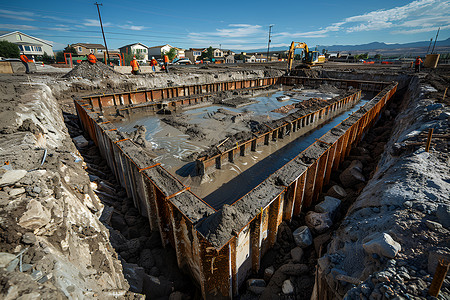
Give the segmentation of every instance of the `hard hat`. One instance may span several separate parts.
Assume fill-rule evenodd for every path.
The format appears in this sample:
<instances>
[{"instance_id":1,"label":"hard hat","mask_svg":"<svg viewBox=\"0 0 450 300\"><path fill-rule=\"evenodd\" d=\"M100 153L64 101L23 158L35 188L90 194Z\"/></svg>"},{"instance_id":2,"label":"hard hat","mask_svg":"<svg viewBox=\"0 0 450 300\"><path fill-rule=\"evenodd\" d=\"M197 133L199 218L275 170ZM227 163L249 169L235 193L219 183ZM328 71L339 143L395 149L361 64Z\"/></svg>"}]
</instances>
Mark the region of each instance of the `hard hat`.
<instances>
[{"instance_id":1,"label":"hard hat","mask_svg":"<svg viewBox=\"0 0 450 300\"><path fill-rule=\"evenodd\" d=\"M134 59L136 59L135 55L133 58Z\"/></svg>"},{"instance_id":2,"label":"hard hat","mask_svg":"<svg viewBox=\"0 0 450 300\"><path fill-rule=\"evenodd\" d=\"M153 56L152 59L155 59Z\"/></svg>"}]
</instances>

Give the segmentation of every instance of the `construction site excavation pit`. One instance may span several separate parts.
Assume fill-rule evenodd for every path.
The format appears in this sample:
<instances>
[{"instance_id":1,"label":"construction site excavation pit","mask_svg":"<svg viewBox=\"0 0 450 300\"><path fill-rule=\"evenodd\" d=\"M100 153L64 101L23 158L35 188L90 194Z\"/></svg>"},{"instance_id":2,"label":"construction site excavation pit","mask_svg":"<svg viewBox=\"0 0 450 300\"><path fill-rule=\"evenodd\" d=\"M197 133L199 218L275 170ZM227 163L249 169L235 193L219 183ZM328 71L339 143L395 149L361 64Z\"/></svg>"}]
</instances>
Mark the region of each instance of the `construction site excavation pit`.
<instances>
[{"instance_id":1,"label":"construction site excavation pit","mask_svg":"<svg viewBox=\"0 0 450 300\"><path fill-rule=\"evenodd\" d=\"M316 202L323 186L329 182L331 173L349 153L352 144L357 143L378 117L384 106L396 91L397 83L323 78L294 77L290 76L226 82L84 97L75 101L78 116L84 129L95 142L117 179L124 187L140 213L149 219L151 229L160 232L163 244L171 244L175 249L179 267L187 271L199 285L203 298L228 297L234 295L250 273L258 272L261 258L274 244L279 226L283 220L288 220Z\"/></svg>"},{"instance_id":2,"label":"construction site excavation pit","mask_svg":"<svg viewBox=\"0 0 450 300\"><path fill-rule=\"evenodd\" d=\"M231 161L228 156L219 168L211 168L206 175L201 167L202 161L195 158L204 158L214 152L229 149L251 137L257 136L264 132L272 131L272 126L296 117L306 115L320 107L326 106L338 100L340 95L349 94L346 90L341 90L327 85L318 89L284 88L280 87L276 92L270 91L256 97L232 98L197 108L188 106L169 115L154 113L147 115L138 114L113 122L119 131L128 133L136 139L138 132L145 136L145 144L155 162L159 163L185 185L190 187L192 192L202 198L215 209L220 209L223 204L231 204L255 187L270 175L303 151L322 135L347 117L372 98L372 93L366 93L360 101L351 102L347 107L331 113L329 117L303 126L301 130L289 129L257 147L235 155ZM239 107L230 107L230 103L239 103Z\"/></svg>"}]
</instances>

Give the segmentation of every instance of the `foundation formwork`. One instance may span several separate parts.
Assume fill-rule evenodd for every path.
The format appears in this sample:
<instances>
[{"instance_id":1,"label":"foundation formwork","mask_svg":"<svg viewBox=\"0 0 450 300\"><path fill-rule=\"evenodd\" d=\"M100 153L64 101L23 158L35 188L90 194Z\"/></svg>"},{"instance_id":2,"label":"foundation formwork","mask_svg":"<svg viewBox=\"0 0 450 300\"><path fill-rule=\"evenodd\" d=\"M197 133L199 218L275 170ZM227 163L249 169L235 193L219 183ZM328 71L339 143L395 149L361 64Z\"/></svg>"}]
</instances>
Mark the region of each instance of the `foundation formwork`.
<instances>
[{"instance_id":1,"label":"foundation formwork","mask_svg":"<svg viewBox=\"0 0 450 300\"><path fill-rule=\"evenodd\" d=\"M171 244L176 251L178 266L190 274L200 286L203 299L232 298L249 274L258 272L262 256L275 244L278 227L283 220L288 220L316 202L323 186L329 182L331 171L336 169L348 154L352 145L358 142L377 119L384 106L397 89L397 83L375 82L348 80L315 79L299 77L282 77L246 81L214 83L209 85L187 86L132 93L86 97L75 101L76 110L83 127L96 144L120 183L124 186L140 213L148 218L152 230L159 230L164 245ZM131 99L146 98L141 104L156 105L163 100L179 105L180 90L189 92L181 97L200 98L213 91L244 88L256 88L277 83L293 85L307 83L318 84L326 82L330 85L380 92L374 98L328 132L293 159L233 204L216 211L193 193L160 165L153 162L142 148L122 136L112 124L101 117L105 109L124 109L117 99ZM229 211L239 216L231 226L224 223ZM169 95L165 98L148 98L149 95ZM130 100L128 105L135 104L138 100ZM171 102L169 94L177 98Z\"/></svg>"}]
</instances>

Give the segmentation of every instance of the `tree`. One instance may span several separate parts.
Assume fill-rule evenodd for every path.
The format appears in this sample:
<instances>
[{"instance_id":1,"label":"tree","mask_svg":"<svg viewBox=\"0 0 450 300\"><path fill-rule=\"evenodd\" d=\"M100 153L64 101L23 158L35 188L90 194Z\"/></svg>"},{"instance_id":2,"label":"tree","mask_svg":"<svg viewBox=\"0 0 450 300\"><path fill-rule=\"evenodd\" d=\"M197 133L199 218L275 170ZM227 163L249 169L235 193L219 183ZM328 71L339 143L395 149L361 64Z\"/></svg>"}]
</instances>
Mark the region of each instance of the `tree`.
<instances>
[{"instance_id":1,"label":"tree","mask_svg":"<svg viewBox=\"0 0 450 300\"><path fill-rule=\"evenodd\" d=\"M171 61L175 58L177 54L177 50L175 48L171 48L168 52L162 52L162 56L167 55L169 59L169 61Z\"/></svg>"},{"instance_id":2,"label":"tree","mask_svg":"<svg viewBox=\"0 0 450 300\"><path fill-rule=\"evenodd\" d=\"M74 55L78 55L78 54L75 48L69 45L65 48L64 49L64 53L72 53Z\"/></svg>"},{"instance_id":3,"label":"tree","mask_svg":"<svg viewBox=\"0 0 450 300\"><path fill-rule=\"evenodd\" d=\"M41 58L42 62L47 63L45 64L50 64L55 62L55 60L52 56L48 55L45 51L43 55Z\"/></svg>"},{"instance_id":4,"label":"tree","mask_svg":"<svg viewBox=\"0 0 450 300\"><path fill-rule=\"evenodd\" d=\"M377 54L373 57L376 58L374 59L381 60L382 56L381 54Z\"/></svg>"},{"instance_id":5,"label":"tree","mask_svg":"<svg viewBox=\"0 0 450 300\"><path fill-rule=\"evenodd\" d=\"M237 54L234 56L235 60L240 60L244 61L245 59L245 54L244 56L241 52L241 54Z\"/></svg>"},{"instance_id":6,"label":"tree","mask_svg":"<svg viewBox=\"0 0 450 300\"><path fill-rule=\"evenodd\" d=\"M10 58L19 58L20 54L20 50L18 46L17 45L7 41L0 41L0 55L1 57Z\"/></svg>"},{"instance_id":7,"label":"tree","mask_svg":"<svg viewBox=\"0 0 450 300\"><path fill-rule=\"evenodd\" d=\"M125 53L124 56L125 64L127 65L131 64L130 63L133 59L133 57L136 57L137 60L141 60L145 57L140 53L136 53L134 52L132 53Z\"/></svg>"},{"instance_id":8,"label":"tree","mask_svg":"<svg viewBox=\"0 0 450 300\"><path fill-rule=\"evenodd\" d=\"M202 57L201 55L202 59L203 59L207 58L211 60L214 57L213 52L214 52L212 47L210 46L211 47L207 48L206 52L202 52Z\"/></svg>"},{"instance_id":9,"label":"tree","mask_svg":"<svg viewBox=\"0 0 450 300\"><path fill-rule=\"evenodd\" d=\"M56 53L56 57L55 55L56 62L65 62L64 53L64 51L59 51L57 52Z\"/></svg>"}]
</instances>

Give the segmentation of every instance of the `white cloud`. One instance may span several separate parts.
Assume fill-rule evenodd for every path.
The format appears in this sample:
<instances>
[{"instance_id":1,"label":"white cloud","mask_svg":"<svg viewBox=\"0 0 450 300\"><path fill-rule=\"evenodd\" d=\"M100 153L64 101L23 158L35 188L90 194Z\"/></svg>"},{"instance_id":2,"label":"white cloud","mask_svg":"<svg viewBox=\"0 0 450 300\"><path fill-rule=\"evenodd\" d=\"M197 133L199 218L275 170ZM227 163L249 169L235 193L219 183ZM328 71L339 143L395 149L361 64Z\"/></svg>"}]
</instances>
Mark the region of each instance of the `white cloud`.
<instances>
[{"instance_id":1,"label":"white cloud","mask_svg":"<svg viewBox=\"0 0 450 300\"><path fill-rule=\"evenodd\" d=\"M92 27L100 27L100 23L99 20L91 19L84 19L84 23L81 23L85 26ZM108 27L112 26L112 23L106 22L107 23L103 23L103 27Z\"/></svg>"},{"instance_id":2,"label":"white cloud","mask_svg":"<svg viewBox=\"0 0 450 300\"><path fill-rule=\"evenodd\" d=\"M25 11L16 11L4 10L0 9L0 13L9 15L13 15L26 16L30 17L34 16L34 13Z\"/></svg>"},{"instance_id":3,"label":"white cloud","mask_svg":"<svg viewBox=\"0 0 450 300\"><path fill-rule=\"evenodd\" d=\"M34 26L26 25L8 24L0 24L0 28L4 29L17 30L37 30L38 28Z\"/></svg>"},{"instance_id":4,"label":"white cloud","mask_svg":"<svg viewBox=\"0 0 450 300\"><path fill-rule=\"evenodd\" d=\"M433 26L435 27L424 27L416 29L402 30L400 30L392 31L393 34L414 34L426 32L435 32L437 31L439 27L437 26ZM441 26L440 28L441 30L450 29L450 25L445 25L447 26Z\"/></svg>"},{"instance_id":5,"label":"white cloud","mask_svg":"<svg viewBox=\"0 0 450 300\"><path fill-rule=\"evenodd\" d=\"M0 18L7 18L23 21L34 21L34 19L27 17L26 17L15 15L0 14Z\"/></svg>"},{"instance_id":6,"label":"white cloud","mask_svg":"<svg viewBox=\"0 0 450 300\"><path fill-rule=\"evenodd\" d=\"M128 24L126 25L118 25L119 28L130 30L136 31L140 31L145 29L149 27L141 26L140 26ZM128 21L127 23L129 23Z\"/></svg>"},{"instance_id":7,"label":"white cloud","mask_svg":"<svg viewBox=\"0 0 450 300\"><path fill-rule=\"evenodd\" d=\"M449 14L450 8L450 1L438 0L415 0L406 5L387 9L372 11L359 15L348 17L341 21L315 31L299 32L283 32L276 34L281 37L302 38L316 38L327 37L333 32L344 32L349 33L380 30L385 30L389 28L396 28L403 27L402 30L393 31L392 34L405 33L415 33L426 32L436 30L438 26L445 27L450 24L450 18Z\"/></svg>"},{"instance_id":8,"label":"white cloud","mask_svg":"<svg viewBox=\"0 0 450 300\"><path fill-rule=\"evenodd\" d=\"M234 38L243 38L245 37L254 38L255 36L267 34L262 28L263 27L259 25L241 24L229 24L227 28L220 29L216 29L216 31L211 32L207 32L189 33L189 36L193 38L229 38L227 39Z\"/></svg>"}]
</instances>

